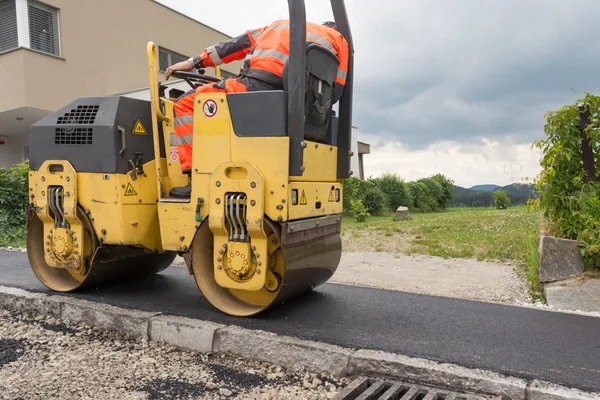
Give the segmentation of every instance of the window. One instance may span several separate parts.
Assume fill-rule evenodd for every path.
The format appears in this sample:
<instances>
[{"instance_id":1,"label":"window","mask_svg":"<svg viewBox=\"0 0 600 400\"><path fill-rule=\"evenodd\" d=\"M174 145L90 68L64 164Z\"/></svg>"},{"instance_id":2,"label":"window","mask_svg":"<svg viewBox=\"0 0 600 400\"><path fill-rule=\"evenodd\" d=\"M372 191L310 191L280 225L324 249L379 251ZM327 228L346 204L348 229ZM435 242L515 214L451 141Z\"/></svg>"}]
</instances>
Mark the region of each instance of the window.
<instances>
[{"instance_id":1,"label":"window","mask_svg":"<svg viewBox=\"0 0 600 400\"><path fill-rule=\"evenodd\" d=\"M28 6L29 26L30 44L30 48L36 50L58 56L60 56L58 26L58 19L57 10L42 4L36 1L29 1Z\"/></svg>"},{"instance_id":2,"label":"window","mask_svg":"<svg viewBox=\"0 0 600 400\"><path fill-rule=\"evenodd\" d=\"M16 11L15 0L0 0L0 52L4 52L18 47L18 31Z\"/></svg>"},{"instance_id":3,"label":"window","mask_svg":"<svg viewBox=\"0 0 600 400\"><path fill-rule=\"evenodd\" d=\"M57 56L61 56L59 32L58 10L35 0L0 0L0 52L3 52L22 47Z\"/></svg>"},{"instance_id":4,"label":"window","mask_svg":"<svg viewBox=\"0 0 600 400\"><path fill-rule=\"evenodd\" d=\"M164 72L169 66L179 62L185 61L191 57L180 54L162 47L159 47L159 71Z\"/></svg>"}]
</instances>

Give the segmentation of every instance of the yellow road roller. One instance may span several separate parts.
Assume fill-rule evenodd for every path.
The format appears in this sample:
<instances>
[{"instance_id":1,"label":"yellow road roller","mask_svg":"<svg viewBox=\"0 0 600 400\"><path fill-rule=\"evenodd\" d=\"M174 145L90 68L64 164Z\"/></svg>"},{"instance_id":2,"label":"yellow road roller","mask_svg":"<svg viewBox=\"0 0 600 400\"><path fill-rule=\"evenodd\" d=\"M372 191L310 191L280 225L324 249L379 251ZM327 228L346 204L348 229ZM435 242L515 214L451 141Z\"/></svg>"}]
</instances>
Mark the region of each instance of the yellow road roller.
<instances>
[{"instance_id":1,"label":"yellow road roller","mask_svg":"<svg viewBox=\"0 0 600 400\"><path fill-rule=\"evenodd\" d=\"M233 316L252 316L323 284L336 272L341 255L341 217L343 209L343 179L350 176L353 64L352 36L343 0L330 0L337 27L351 45L346 87L336 103L333 88L340 60L324 47L306 42L306 19L304 0L288 0L290 24L290 56L285 69L283 90L223 94L217 93L199 94L195 97L192 170L182 172L175 148L173 99L182 92L158 83L157 48L151 41L147 47L150 101L118 96L80 98L31 126L29 189L30 206L27 211L27 249L30 265L38 279L52 291L69 292L115 280L132 279L157 273L170 266L177 254L183 257L203 296L216 308ZM175 76L186 80L193 88L219 80L218 67L216 74L176 72ZM192 186L187 195L181 197L182 187Z\"/></svg>"}]
</instances>

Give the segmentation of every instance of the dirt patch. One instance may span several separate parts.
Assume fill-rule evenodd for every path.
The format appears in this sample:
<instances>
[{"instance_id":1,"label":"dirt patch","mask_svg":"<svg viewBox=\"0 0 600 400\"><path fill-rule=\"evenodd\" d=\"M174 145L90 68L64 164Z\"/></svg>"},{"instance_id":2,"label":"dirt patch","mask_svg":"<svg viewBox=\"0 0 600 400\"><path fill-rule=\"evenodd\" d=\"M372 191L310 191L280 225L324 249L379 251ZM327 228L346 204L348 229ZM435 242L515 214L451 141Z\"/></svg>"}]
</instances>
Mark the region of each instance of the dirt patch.
<instances>
[{"instance_id":1,"label":"dirt patch","mask_svg":"<svg viewBox=\"0 0 600 400\"><path fill-rule=\"evenodd\" d=\"M529 300L528 289L524 279L520 277L514 266L500 263L484 262L467 259L448 259L419 255L410 256L376 252L344 252L338 269L329 282L372 287L438 296L507 304L520 304Z\"/></svg>"}]
</instances>

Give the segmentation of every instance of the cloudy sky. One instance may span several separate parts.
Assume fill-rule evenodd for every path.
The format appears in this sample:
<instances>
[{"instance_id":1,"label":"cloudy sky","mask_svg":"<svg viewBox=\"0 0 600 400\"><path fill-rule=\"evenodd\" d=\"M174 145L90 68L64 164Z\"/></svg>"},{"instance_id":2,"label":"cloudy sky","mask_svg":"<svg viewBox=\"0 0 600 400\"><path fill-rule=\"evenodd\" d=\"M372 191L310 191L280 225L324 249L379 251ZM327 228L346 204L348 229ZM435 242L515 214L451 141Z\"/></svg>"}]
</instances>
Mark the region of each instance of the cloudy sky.
<instances>
[{"instance_id":1,"label":"cloudy sky","mask_svg":"<svg viewBox=\"0 0 600 400\"><path fill-rule=\"evenodd\" d=\"M600 88L600 50L598 28L599 0L346 0L355 43L355 84L354 123L360 130L360 140L371 144L371 154L365 157L365 174L375 176L385 172L397 173L406 180L414 180L441 172L463 187L486 183L505 185L535 176L539 171L539 153L530 147L534 140L543 138L544 114L574 101L586 92L598 93ZM272 20L287 18L287 2L283 0L221 0L213 1L181 0L159 0L160 2L231 36L235 36L247 29L268 25ZM319 22L332 19L328 0L306 0L308 20Z\"/></svg>"}]
</instances>

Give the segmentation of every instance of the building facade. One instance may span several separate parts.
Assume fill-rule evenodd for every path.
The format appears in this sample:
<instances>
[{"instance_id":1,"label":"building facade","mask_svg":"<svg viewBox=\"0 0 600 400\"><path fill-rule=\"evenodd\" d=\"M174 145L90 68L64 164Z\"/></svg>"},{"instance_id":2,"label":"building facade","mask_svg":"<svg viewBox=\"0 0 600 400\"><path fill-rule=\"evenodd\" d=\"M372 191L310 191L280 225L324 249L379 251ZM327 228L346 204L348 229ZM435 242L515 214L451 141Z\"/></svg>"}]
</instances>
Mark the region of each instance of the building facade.
<instances>
[{"instance_id":1,"label":"building facade","mask_svg":"<svg viewBox=\"0 0 600 400\"><path fill-rule=\"evenodd\" d=\"M117 95L149 99L146 47L148 41L153 41L159 48L160 80L165 81L162 73L167 66L201 53L205 48L231 37L169 8L154 0L43 0L0 0L0 98L0 169L29 158L29 132L31 125L79 97ZM234 76L240 70L242 63L238 61L222 67L221 71L224 77ZM184 90L190 90L186 82L171 79L168 84ZM213 75L214 71L209 67L205 73Z\"/></svg>"},{"instance_id":2,"label":"building facade","mask_svg":"<svg viewBox=\"0 0 600 400\"><path fill-rule=\"evenodd\" d=\"M0 144L0 167L7 167L28 157L30 125L79 97L88 96L100 96L131 91L148 86L146 47L147 41L154 41L159 47L160 69L199 53L205 48L230 37L152 0L46 0L42 2L30 0L0 0L0 88ZM222 72L238 73L241 61L226 65ZM206 72L212 74L212 68Z\"/></svg>"}]
</instances>

